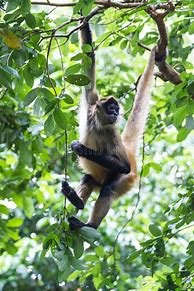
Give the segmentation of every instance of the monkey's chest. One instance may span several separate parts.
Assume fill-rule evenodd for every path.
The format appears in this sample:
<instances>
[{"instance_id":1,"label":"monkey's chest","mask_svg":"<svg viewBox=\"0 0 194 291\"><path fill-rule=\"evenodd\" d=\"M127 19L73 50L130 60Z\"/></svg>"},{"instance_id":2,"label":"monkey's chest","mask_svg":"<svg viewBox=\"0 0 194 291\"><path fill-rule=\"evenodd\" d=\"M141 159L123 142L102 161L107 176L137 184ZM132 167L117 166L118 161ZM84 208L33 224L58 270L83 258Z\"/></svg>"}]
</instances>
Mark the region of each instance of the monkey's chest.
<instances>
[{"instance_id":1,"label":"monkey's chest","mask_svg":"<svg viewBox=\"0 0 194 291\"><path fill-rule=\"evenodd\" d=\"M90 161L85 158L80 157L79 160L79 165L89 174L101 185L108 181L113 171L112 171L101 166L94 162ZM99 136L99 137L88 136L86 140L81 141L85 146L98 152L103 155L106 154L113 155L115 147L114 146L111 142L111 140L109 141L105 139L105 140Z\"/></svg>"}]
</instances>

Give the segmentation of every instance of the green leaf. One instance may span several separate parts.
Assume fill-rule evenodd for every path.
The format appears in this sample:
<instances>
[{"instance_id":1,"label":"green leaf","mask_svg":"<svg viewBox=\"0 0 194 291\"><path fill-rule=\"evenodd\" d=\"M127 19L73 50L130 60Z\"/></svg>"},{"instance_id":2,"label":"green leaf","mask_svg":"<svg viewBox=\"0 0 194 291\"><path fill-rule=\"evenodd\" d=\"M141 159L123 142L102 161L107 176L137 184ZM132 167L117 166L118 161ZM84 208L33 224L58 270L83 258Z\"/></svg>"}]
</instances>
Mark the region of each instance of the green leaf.
<instances>
[{"instance_id":1,"label":"green leaf","mask_svg":"<svg viewBox=\"0 0 194 291\"><path fill-rule=\"evenodd\" d=\"M190 35L194 34L194 21L189 25L188 30L188 31Z\"/></svg>"},{"instance_id":2,"label":"green leaf","mask_svg":"<svg viewBox=\"0 0 194 291\"><path fill-rule=\"evenodd\" d=\"M100 238L100 234L99 233L96 229L89 227L81 227L83 228L79 229L79 233L84 237L89 238L96 240L98 240Z\"/></svg>"},{"instance_id":3,"label":"green leaf","mask_svg":"<svg viewBox=\"0 0 194 291\"><path fill-rule=\"evenodd\" d=\"M180 142L184 140L185 138L186 140L186 138L190 132L190 130L186 128L184 128L184 127L180 129L177 135L177 141Z\"/></svg>"},{"instance_id":4,"label":"green leaf","mask_svg":"<svg viewBox=\"0 0 194 291\"><path fill-rule=\"evenodd\" d=\"M57 261L57 265L60 271L65 271L67 267L68 264L69 266L68 256L63 254L62 258L60 258L62 259Z\"/></svg>"},{"instance_id":5,"label":"green leaf","mask_svg":"<svg viewBox=\"0 0 194 291\"><path fill-rule=\"evenodd\" d=\"M65 103L69 104L73 104L74 102L73 98L69 95L68 94L64 94L63 97L63 101L64 99Z\"/></svg>"},{"instance_id":6,"label":"green leaf","mask_svg":"<svg viewBox=\"0 0 194 291\"><path fill-rule=\"evenodd\" d=\"M158 172L161 172L162 170L162 168L159 164L152 162L148 164L150 165L150 167L154 169Z\"/></svg>"},{"instance_id":7,"label":"green leaf","mask_svg":"<svg viewBox=\"0 0 194 291\"><path fill-rule=\"evenodd\" d=\"M0 213L7 215L9 214L9 209L4 205L0 204Z\"/></svg>"},{"instance_id":8,"label":"green leaf","mask_svg":"<svg viewBox=\"0 0 194 291\"><path fill-rule=\"evenodd\" d=\"M31 5L31 0L20 0L21 4L21 10L23 15L29 14L30 13Z\"/></svg>"},{"instance_id":9,"label":"green leaf","mask_svg":"<svg viewBox=\"0 0 194 291\"><path fill-rule=\"evenodd\" d=\"M70 264L66 264L66 268L65 270L61 272L60 270L58 273L58 282L61 283L66 281L68 277L71 273L71 268Z\"/></svg>"},{"instance_id":10,"label":"green leaf","mask_svg":"<svg viewBox=\"0 0 194 291\"><path fill-rule=\"evenodd\" d=\"M82 47L83 52L86 53L92 52L92 46L88 44L83 44Z\"/></svg>"},{"instance_id":11,"label":"green leaf","mask_svg":"<svg viewBox=\"0 0 194 291\"><path fill-rule=\"evenodd\" d=\"M8 242L10 243L6 243L6 250L8 253L9 254L13 256L14 255L18 252L18 247L17 247L12 243L14 242Z\"/></svg>"},{"instance_id":12,"label":"green leaf","mask_svg":"<svg viewBox=\"0 0 194 291\"><path fill-rule=\"evenodd\" d=\"M161 231L158 226L157 224L150 224L149 226L149 230L152 235L156 237L161 235Z\"/></svg>"},{"instance_id":13,"label":"green leaf","mask_svg":"<svg viewBox=\"0 0 194 291\"><path fill-rule=\"evenodd\" d=\"M5 86L7 88L11 88L12 83L10 79L8 74L6 73L5 72L5 71L0 68L0 84Z\"/></svg>"},{"instance_id":14,"label":"green leaf","mask_svg":"<svg viewBox=\"0 0 194 291\"><path fill-rule=\"evenodd\" d=\"M129 40L123 39L120 43L120 48L123 50L127 47L128 41Z\"/></svg>"},{"instance_id":15,"label":"green leaf","mask_svg":"<svg viewBox=\"0 0 194 291\"><path fill-rule=\"evenodd\" d=\"M46 120L44 124L44 129L47 136L48 136L52 135L55 129L55 123L54 119L53 114L50 114L48 118Z\"/></svg>"},{"instance_id":16,"label":"green leaf","mask_svg":"<svg viewBox=\"0 0 194 291\"><path fill-rule=\"evenodd\" d=\"M11 67L4 65L3 68L0 64L0 69L12 76L16 77L16 78L20 79L20 77L17 71Z\"/></svg>"},{"instance_id":17,"label":"green leaf","mask_svg":"<svg viewBox=\"0 0 194 291\"><path fill-rule=\"evenodd\" d=\"M54 119L56 123L60 128L65 129L66 129L67 125L65 114L59 109L56 108L53 113Z\"/></svg>"},{"instance_id":18,"label":"green leaf","mask_svg":"<svg viewBox=\"0 0 194 291\"><path fill-rule=\"evenodd\" d=\"M54 109L58 102L58 100L56 99L52 101L46 106L45 111L45 115L47 115L50 111Z\"/></svg>"},{"instance_id":19,"label":"green leaf","mask_svg":"<svg viewBox=\"0 0 194 291\"><path fill-rule=\"evenodd\" d=\"M187 90L189 94L189 95L193 95L194 93L194 80L192 80L191 82L190 80L188 87L187 85Z\"/></svg>"},{"instance_id":20,"label":"green leaf","mask_svg":"<svg viewBox=\"0 0 194 291\"><path fill-rule=\"evenodd\" d=\"M99 246L95 248L95 251L98 256L102 258L105 256L104 248L101 246Z\"/></svg>"},{"instance_id":21,"label":"green leaf","mask_svg":"<svg viewBox=\"0 0 194 291\"><path fill-rule=\"evenodd\" d=\"M8 25L4 22L0 22L0 28L6 28L7 26Z\"/></svg>"},{"instance_id":22,"label":"green leaf","mask_svg":"<svg viewBox=\"0 0 194 291\"><path fill-rule=\"evenodd\" d=\"M43 244L43 248L44 250L48 250L48 249L54 238L54 237L53 233L48 234L50 235L46 235L48 236L44 239Z\"/></svg>"},{"instance_id":23,"label":"green leaf","mask_svg":"<svg viewBox=\"0 0 194 291\"><path fill-rule=\"evenodd\" d=\"M87 16L92 9L92 8L94 1L95 0L87 0L86 4L87 3L85 6L84 5L82 11L84 16Z\"/></svg>"},{"instance_id":24,"label":"green leaf","mask_svg":"<svg viewBox=\"0 0 194 291\"><path fill-rule=\"evenodd\" d=\"M45 249L44 248L40 254L40 260L41 260L45 257L47 252L49 251Z\"/></svg>"},{"instance_id":25,"label":"green leaf","mask_svg":"<svg viewBox=\"0 0 194 291\"><path fill-rule=\"evenodd\" d=\"M11 218L13 219L9 219L7 223L7 226L10 227L20 227L23 223L23 219L21 218Z\"/></svg>"},{"instance_id":26,"label":"green leaf","mask_svg":"<svg viewBox=\"0 0 194 291\"><path fill-rule=\"evenodd\" d=\"M71 274L70 275L67 279L67 282L74 281L76 279L77 279L78 276L81 275L81 271L77 270L75 271Z\"/></svg>"},{"instance_id":27,"label":"green leaf","mask_svg":"<svg viewBox=\"0 0 194 291\"><path fill-rule=\"evenodd\" d=\"M162 238L161 238L159 239L158 239L156 243L155 248L156 249L155 252L158 258L159 257L163 257L165 254L165 247L164 242Z\"/></svg>"},{"instance_id":28,"label":"green leaf","mask_svg":"<svg viewBox=\"0 0 194 291\"><path fill-rule=\"evenodd\" d=\"M40 92L40 88L38 87L34 89L33 89L29 92L27 94L24 99L24 106L28 106L29 105L39 96Z\"/></svg>"},{"instance_id":29,"label":"green leaf","mask_svg":"<svg viewBox=\"0 0 194 291\"><path fill-rule=\"evenodd\" d=\"M58 249L54 250L54 252L52 254L56 259L60 261L61 260L63 260L64 252L64 250L59 250Z\"/></svg>"},{"instance_id":30,"label":"green leaf","mask_svg":"<svg viewBox=\"0 0 194 291\"><path fill-rule=\"evenodd\" d=\"M25 165L31 166L32 158L32 154L29 148L28 143L22 140L19 143L20 162L21 162Z\"/></svg>"},{"instance_id":31,"label":"green leaf","mask_svg":"<svg viewBox=\"0 0 194 291\"><path fill-rule=\"evenodd\" d=\"M185 106L181 106L183 107L178 108L174 114L173 117L173 124L177 127L175 128L179 128L182 124L187 114L187 107Z\"/></svg>"},{"instance_id":32,"label":"green leaf","mask_svg":"<svg viewBox=\"0 0 194 291\"><path fill-rule=\"evenodd\" d=\"M71 61L76 61L80 60L84 61L86 57L86 54L84 53L79 53L77 54L71 58Z\"/></svg>"},{"instance_id":33,"label":"green leaf","mask_svg":"<svg viewBox=\"0 0 194 291\"><path fill-rule=\"evenodd\" d=\"M36 27L36 20L34 16L35 15L29 14L28 13L25 17L25 21L28 27L32 28L32 29Z\"/></svg>"},{"instance_id":34,"label":"green leaf","mask_svg":"<svg viewBox=\"0 0 194 291\"><path fill-rule=\"evenodd\" d=\"M190 130L193 130L194 128L194 120L193 116L189 115L191 116L187 116L186 121L186 123L185 127Z\"/></svg>"},{"instance_id":35,"label":"green leaf","mask_svg":"<svg viewBox=\"0 0 194 291\"><path fill-rule=\"evenodd\" d=\"M6 12L9 12L16 9L19 5L19 0L10 0L12 1L9 0L6 8Z\"/></svg>"},{"instance_id":36,"label":"green leaf","mask_svg":"<svg viewBox=\"0 0 194 291\"><path fill-rule=\"evenodd\" d=\"M147 164L145 166L144 164L142 176L144 177L148 175L150 170L150 166L151 165Z\"/></svg>"},{"instance_id":37,"label":"green leaf","mask_svg":"<svg viewBox=\"0 0 194 291\"><path fill-rule=\"evenodd\" d=\"M73 65L68 67L65 71L65 76L66 76L77 73L79 72L81 68L81 64L77 63L79 64L75 64Z\"/></svg>"},{"instance_id":38,"label":"green leaf","mask_svg":"<svg viewBox=\"0 0 194 291\"><path fill-rule=\"evenodd\" d=\"M54 101L52 100L56 97L55 96L49 89L45 88L41 88L40 90L43 96L49 101Z\"/></svg>"},{"instance_id":39,"label":"green leaf","mask_svg":"<svg viewBox=\"0 0 194 291\"><path fill-rule=\"evenodd\" d=\"M98 260L98 257L96 255L88 254L84 257L84 261L89 262L93 262Z\"/></svg>"},{"instance_id":40,"label":"green leaf","mask_svg":"<svg viewBox=\"0 0 194 291\"><path fill-rule=\"evenodd\" d=\"M84 86L90 83L90 81L88 77L84 75L80 74L75 74L77 75L69 75L65 78L67 82L72 83L70 84L74 84L78 86Z\"/></svg>"},{"instance_id":41,"label":"green leaf","mask_svg":"<svg viewBox=\"0 0 194 291\"><path fill-rule=\"evenodd\" d=\"M77 270L81 270L85 269L85 268L80 260L79 260L72 256L69 256L69 261L73 268L75 268Z\"/></svg>"},{"instance_id":42,"label":"green leaf","mask_svg":"<svg viewBox=\"0 0 194 291\"><path fill-rule=\"evenodd\" d=\"M30 197L28 197L24 196L23 201L24 211L25 215L29 218L31 218L34 213L35 212L34 207L33 199Z\"/></svg>"},{"instance_id":43,"label":"green leaf","mask_svg":"<svg viewBox=\"0 0 194 291\"><path fill-rule=\"evenodd\" d=\"M142 252L142 250L137 250L139 251L135 251L129 256L129 260L132 261L138 257L139 257L139 256Z\"/></svg>"},{"instance_id":44,"label":"green leaf","mask_svg":"<svg viewBox=\"0 0 194 291\"><path fill-rule=\"evenodd\" d=\"M23 71L23 75L26 83L29 87L33 87L34 82L34 78L31 73L30 70L31 69L27 66L26 65Z\"/></svg>"},{"instance_id":45,"label":"green leaf","mask_svg":"<svg viewBox=\"0 0 194 291\"><path fill-rule=\"evenodd\" d=\"M89 13L91 11L94 0L86 0L88 1L83 0L79 0L76 4L73 10L74 13L81 11L82 11L82 15L85 16L87 16Z\"/></svg>"},{"instance_id":46,"label":"green leaf","mask_svg":"<svg viewBox=\"0 0 194 291\"><path fill-rule=\"evenodd\" d=\"M83 240L79 237L75 237L74 235L73 240L73 246L74 254L76 258L80 258L82 255L84 251Z\"/></svg>"}]
</instances>

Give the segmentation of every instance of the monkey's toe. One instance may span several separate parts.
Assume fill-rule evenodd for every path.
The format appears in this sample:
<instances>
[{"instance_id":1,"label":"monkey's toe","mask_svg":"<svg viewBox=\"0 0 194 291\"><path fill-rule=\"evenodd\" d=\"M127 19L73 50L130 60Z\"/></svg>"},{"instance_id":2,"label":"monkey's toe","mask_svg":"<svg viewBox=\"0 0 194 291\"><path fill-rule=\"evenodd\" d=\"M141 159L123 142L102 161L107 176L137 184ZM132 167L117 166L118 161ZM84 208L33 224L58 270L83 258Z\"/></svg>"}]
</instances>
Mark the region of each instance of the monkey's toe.
<instances>
[{"instance_id":1,"label":"monkey's toe","mask_svg":"<svg viewBox=\"0 0 194 291\"><path fill-rule=\"evenodd\" d=\"M79 229L80 228L86 226L86 224L80 221L80 220L73 216L72 216L68 218L69 226L71 230Z\"/></svg>"},{"instance_id":2,"label":"monkey's toe","mask_svg":"<svg viewBox=\"0 0 194 291\"><path fill-rule=\"evenodd\" d=\"M83 209L84 208L84 204L80 197L77 194L74 189L70 187L68 183L65 181L63 181L62 184L62 192L75 207L79 209Z\"/></svg>"}]
</instances>

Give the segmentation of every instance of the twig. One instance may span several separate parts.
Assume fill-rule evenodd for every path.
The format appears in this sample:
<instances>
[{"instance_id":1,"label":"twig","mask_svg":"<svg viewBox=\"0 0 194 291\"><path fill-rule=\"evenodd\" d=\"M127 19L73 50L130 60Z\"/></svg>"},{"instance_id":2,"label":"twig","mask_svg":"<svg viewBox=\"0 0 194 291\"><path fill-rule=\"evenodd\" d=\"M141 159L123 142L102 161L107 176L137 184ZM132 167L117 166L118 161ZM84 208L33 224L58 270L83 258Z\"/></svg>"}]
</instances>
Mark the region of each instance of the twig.
<instances>
[{"instance_id":1,"label":"twig","mask_svg":"<svg viewBox=\"0 0 194 291\"><path fill-rule=\"evenodd\" d=\"M51 47L52 41L54 37L54 32L53 32L50 38L50 40L48 46L46 60L46 70L47 76L52 87L56 96L57 96L57 93L55 88L50 77L49 72L49 63L48 65L49 60L49 56Z\"/></svg>"},{"instance_id":2,"label":"twig","mask_svg":"<svg viewBox=\"0 0 194 291\"><path fill-rule=\"evenodd\" d=\"M138 45L146 50L151 51L151 49L143 44L139 42L138 41Z\"/></svg>"}]
</instances>

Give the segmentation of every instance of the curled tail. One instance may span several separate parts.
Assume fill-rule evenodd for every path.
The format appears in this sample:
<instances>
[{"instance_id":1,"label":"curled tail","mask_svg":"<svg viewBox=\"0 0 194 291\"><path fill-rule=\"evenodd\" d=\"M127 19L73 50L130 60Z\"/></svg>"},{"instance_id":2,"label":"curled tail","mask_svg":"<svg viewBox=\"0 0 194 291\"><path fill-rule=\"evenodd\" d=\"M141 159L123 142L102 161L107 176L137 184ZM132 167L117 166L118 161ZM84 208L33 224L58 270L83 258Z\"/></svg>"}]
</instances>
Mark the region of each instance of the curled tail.
<instances>
[{"instance_id":1,"label":"curled tail","mask_svg":"<svg viewBox=\"0 0 194 291\"><path fill-rule=\"evenodd\" d=\"M141 77L137 88L137 92L135 98L131 114L124 129L122 136L122 140L127 149L132 153L135 154L138 148L139 142L141 140L144 130L145 125L149 110L149 106L151 94L151 87L154 74L155 54L155 49L156 48L152 49L148 63Z\"/></svg>"},{"instance_id":2,"label":"curled tail","mask_svg":"<svg viewBox=\"0 0 194 291\"><path fill-rule=\"evenodd\" d=\"M85 96L88 104L92 105L95 104L98 99L98 95L96 89L95 67L95 55L94 50L92 46L92 33L88 22L86 22L80 31L81 33L81 41L82 45L86 45L87 44L91 46L91 52L88 52L87 54L91 59L91 66L86 71L86 73L90 80L90 84L89 85L85 87Z\"/></svg>"}]
</instances>

